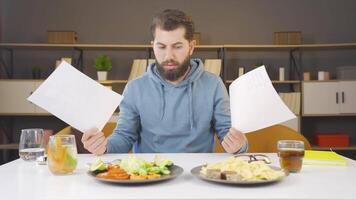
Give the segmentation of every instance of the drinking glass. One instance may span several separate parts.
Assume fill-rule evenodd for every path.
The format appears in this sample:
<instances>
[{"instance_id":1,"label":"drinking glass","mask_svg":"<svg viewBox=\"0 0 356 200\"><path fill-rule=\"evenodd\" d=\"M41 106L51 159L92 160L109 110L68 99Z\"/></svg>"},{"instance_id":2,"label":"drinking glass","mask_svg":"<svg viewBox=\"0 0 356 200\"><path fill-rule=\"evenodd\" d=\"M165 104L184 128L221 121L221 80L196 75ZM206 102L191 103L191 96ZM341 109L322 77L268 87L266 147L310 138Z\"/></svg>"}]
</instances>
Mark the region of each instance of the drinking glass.
<instances>
[{"instance_id":1,"label":"drinking glass","mask_svg":"<svg viewBox=\"0 0 356 200\"><path fill-rule=\"evenodd\" d=\"M77 149L74 135L54 135L49 137L48 147L47 151L48 159L48 166L50 171L54 174L68 174L73 173L77 165Z\"/></svg>"},{"instance_id":2,"label":"drinking glass","mask_svg":"<svg viewBox=\"0 0 356 200\"><path fill-rule=\"evenodd\" d=\"M40 158L44 156L44 147L43 140L44 130L42 129L24 129L20 131L22 132L21 133L19 145L19 157L24 160L27 161L35 161Z\"/></svg>"},{"instance_id":3,"label":"drinking glass","mask_svg":"<svg viewBox=\"0 0 356 200\"><path fill-rule=\"evenodd\" d=\"M287 171L292 172L300 172L302 165L304 154L304 143L303 141L295 140L280 140L277 145L278 151L279 160L281 167Z\"/></svg>"}]
</instances>

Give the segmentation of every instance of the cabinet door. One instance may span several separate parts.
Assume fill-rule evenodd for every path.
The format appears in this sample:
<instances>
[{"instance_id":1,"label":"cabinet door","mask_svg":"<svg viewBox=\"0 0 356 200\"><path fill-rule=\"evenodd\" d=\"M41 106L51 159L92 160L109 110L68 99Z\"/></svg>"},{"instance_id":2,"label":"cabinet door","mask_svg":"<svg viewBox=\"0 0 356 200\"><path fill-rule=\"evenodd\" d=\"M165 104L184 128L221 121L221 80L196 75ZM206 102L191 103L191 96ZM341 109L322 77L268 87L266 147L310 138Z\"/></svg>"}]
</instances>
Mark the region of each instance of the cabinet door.
<instances>
[{"instance_id":1,"label":"cabinet door","mask_svg":"<svg viewBox=\"0 0 356 200\"><path fill-rule=\"evenodd\" d=\"M27 97L34 91L34 82L32 81L16 81L10 80L12 81L0 81L0 92L1 96L0 105L0 113L3 114L31 114L35 112L35 106L31 102L27 101Z\"/></svg>"},{"instance_id":2,"label":"cabinet door","mask_svg":"<svg viewBox=\"0 0 356 200\"><path fill-rule=\"evenodd\" d=\"M340 108L340 112L343 113L356 113L356 81L343 81L339 83L339 94L341 94L340 100L341 100Z\"/></svg>"},{"instance_id":3,"label":"cabinet door","mask_svg":"<svg viewBox=\"0 0 356 200\"><path fill-rule=\"evenodd\" d=\"M35 105L35 110L36 114L49 114L49 112L48 112L40 107L39 107ZM34 91L44 82L42 81L37 81L35 82Z\"/></svg>"},{"instance_id":4,"label":"cabinet door","mask_svg":"<svg viewBox=\"0 0 356 200\"><path fill-rule=\"evenodd\" d=\"M339 105L341 104L340 100L341 100L340 94L338 94L338 82L303 82L303 114L310 115L314 115L339 114Z\"/></svg>"}]
</instances>

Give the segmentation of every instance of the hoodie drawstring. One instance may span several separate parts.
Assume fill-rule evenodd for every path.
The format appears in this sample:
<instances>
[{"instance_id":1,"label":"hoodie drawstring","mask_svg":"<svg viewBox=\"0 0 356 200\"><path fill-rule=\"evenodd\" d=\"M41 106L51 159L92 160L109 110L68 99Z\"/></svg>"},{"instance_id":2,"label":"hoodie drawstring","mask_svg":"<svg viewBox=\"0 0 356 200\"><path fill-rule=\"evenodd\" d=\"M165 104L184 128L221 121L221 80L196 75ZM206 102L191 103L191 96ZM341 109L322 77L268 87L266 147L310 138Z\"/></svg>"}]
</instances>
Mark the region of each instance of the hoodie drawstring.
<instances>
[{"instance_id":1,"label":"hoodie drawstring","mask_svg":"<svg viewBox=\"0 0 356 200\"><path fill-rule=\"evenodd\" d=\"M161 84L161 89L160 87L161 91L161 103L160 107L161 115L161 120L163 120L165 109L165 97L164 90L164 86L165 85Z\"/></svg>"},{"instance_id":2,"label":"hoodie drawstring","mask_svg":"<svg viewBox=\"0 0 356 200\"><path fill-rule=\"evenodd\" d=\"M190 129L192 130L194 126L194 121L193 104L193 98L192 91L193 83L190 83L188 87L188 101L189 117ZM165 109L165 98L164 85L161 84L160 90L161 94L161 103L160 108L161 120L163 120Z\"/></svg>"},{"instance_id":3,"label":"hoodie drawstring","mask_svg":"<svg viewBox=\"0 0 356 200\"><path fill-rule=\"evenodd\" d=\"M194 118L192 105L193 103L192 87L193 83L190 83L188 87L188 91L189 103L188 102L189 106L189 115L190 125L190 129L192 130L194 126Z\"/></svg>"}]
</instances>

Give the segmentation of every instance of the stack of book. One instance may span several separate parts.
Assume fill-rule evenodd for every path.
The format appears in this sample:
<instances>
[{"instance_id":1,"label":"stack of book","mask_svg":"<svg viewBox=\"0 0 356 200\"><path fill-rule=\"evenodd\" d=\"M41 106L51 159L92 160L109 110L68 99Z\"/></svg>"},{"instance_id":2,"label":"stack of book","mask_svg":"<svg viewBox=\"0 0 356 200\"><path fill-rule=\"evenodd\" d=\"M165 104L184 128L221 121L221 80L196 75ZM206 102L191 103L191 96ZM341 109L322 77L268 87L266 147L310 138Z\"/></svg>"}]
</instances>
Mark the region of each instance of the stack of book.
<instances>
[{"instance_id":1,"label":"stack of book","mask_svg":"<svg viewBox=\"0 0 356 200\"><path fill-rule=\"evenodd\" d=\"M300 113L300 108L301 102L300 104L301 98L301 93L299 92L291 92L287 93L279 93L279 94L281 98L284 102L294 114L299 115Z\"/></svg>"},{"instance_id":2,"label":"stack of book","mask_svg":"<svg viewBox=\"0 0 356 200\"><path fill-rule=\"evenodd\" d=\"M220 76L221 69L222 63L221 59L206 59L204 64L204 68L205 70L214 74L218 76Z\"/></svg>"},{"instance_id":3,"label":"stack of book","mask_svg":"<svg viewBox=\"0 0 356 200\"><path fill-rule=\"evenodd\" d=\"M128 81L132 80L142 75L146 72L147 66L148 64L147 59L134 59L133 62L131 69L130 75L129 76Z\"/></svg>"}]
</instances>

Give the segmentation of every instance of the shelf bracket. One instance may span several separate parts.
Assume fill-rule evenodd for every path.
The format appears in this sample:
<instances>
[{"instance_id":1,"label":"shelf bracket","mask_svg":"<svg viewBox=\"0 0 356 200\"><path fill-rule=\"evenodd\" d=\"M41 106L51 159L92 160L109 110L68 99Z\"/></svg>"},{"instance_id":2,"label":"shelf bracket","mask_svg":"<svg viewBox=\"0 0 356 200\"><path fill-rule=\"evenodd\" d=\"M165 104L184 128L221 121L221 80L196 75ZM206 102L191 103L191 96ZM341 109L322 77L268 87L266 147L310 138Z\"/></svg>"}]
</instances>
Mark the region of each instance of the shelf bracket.
<instances>
[{"instance_id":1,"label":"shelf bracket","mask_svg":"<svg viewBox=\"0 0 356 200\"><path fill-rule=\"evenodd\" d=\"M225 83L225 74L226 76L225 67L225 49L223 46L222 48L218 48L217 53L218 60L219 59L221 59L221 64L222 70L221 68L220 76Z\"/></svg>"},{"instance_id":2,"label":"shelf bracket","mask_svg":"<svg viewBox=\"0 0 356 200\"><path fill-rule=\"evenodd\" d=\"M1 121L0 127L2 131L5 134L3 134L6 138L5 137L5 142L10 143L14 142L13 141L13 123L14 119L10 117L10 119L1 119L0 117L0 123ZM8 122L3 122L6 121Z\"/></svg>"},{"instance_id":3,"label":"shelf bracket","mask_svg":"<svg viewBox=\"0 0 356 200\"><path fill-rule=\"evenodd\" d=\"M10 59L9 58L10 62L9 66L8 67L5 61L4 55L3 55L1 51L0 64L4 67L5 71L5 72L8 78L12 79L13 78L14 68L14 54L13 49L3 48L5 49L1 49L7 51L9 53Z\"/></svg>"},{"instance_id":4,"label":"shelf bracket","mask_svg":"<svg viewBox=\"0 0 356 200\"><path fill-rule=\"evenodd\" d=\"M290 69L289 73L290 75L290 79L292 78L293 74L293 69L296 74L298 80L302 80L302 76L301 71L302 71L301 56L301 52L299 48L294 48L289 51L289 63ZM299 57L299 62L297 62L295 57L294 52L298 52L299 54L298 59Z\"/></svg>"},{"instance_id":5,"label":"shelf bracket","mask_svg":"<svg viewBox=\"0 0 356 200\"><path fill-rule=\"evenodd\" d=\"M83 56L84 52L83 54L83 49L77 48L78 47L74 47L74 50L79 52L79 55L77 60L75 64L82 73L84 69L83 60Z\"/></svg>"},{"instance_id":6,"label":"shelf bracket","mask_svg":"<svg viewBox=\"0 0 356 200\"><path fill-rule=\"evenodd\" d=\"M147 61L149 58L150 60L152 55L152 51L151 47L149 47L146 49L147 53Z\"/></svg>"}]
</instances>

